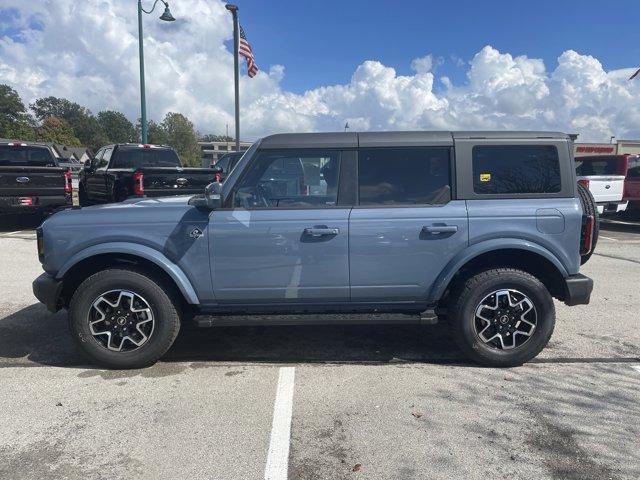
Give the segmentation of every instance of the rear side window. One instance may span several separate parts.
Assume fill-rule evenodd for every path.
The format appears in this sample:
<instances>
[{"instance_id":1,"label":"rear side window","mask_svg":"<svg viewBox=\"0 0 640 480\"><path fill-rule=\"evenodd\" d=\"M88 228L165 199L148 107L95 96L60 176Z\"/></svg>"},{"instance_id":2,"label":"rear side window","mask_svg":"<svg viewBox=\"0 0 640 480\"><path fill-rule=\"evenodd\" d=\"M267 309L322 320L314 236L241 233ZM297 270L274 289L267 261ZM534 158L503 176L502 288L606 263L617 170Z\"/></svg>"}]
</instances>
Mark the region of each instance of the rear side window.
<instances>
[{"instance_id":1,"label":"rear side window","mask_svg":"<svg viewBox=\"0 0 640 480\"><path fill-rule=\"evenodd\" d=\"M133 148L119 148L113 162L111 168L122 168L133 169L145 167L177 167L181 166L179 159L175 151L168 149L145 148L135 147Z\"/></svg>"},{"instance_id":2,"label":"rear side window","mask_svg":"<svg viewBox=\"0 0 640 480\"><path fill-rule=\"evenodd\" d=\"M0 145L0 166L22 166L45 167L55 167L55 161L51 153L47 148L31 146L22 146Z\"/></svg>"},{"instance_id":3,"label":"rear side window","mask_svg":"<svg viewBox=\"0 0 640 480\"><path fill-rule=\"evenodd\" d=\"M473 147L473 180L474 192L478 194L533 194L558 193L561 189L560 163L557 148L552 145L488 145Z\"/></svg>"},{"instance_id":4,"label":"rear side window","mask_svg":"<svg viewBox=\"0 0 640 480\"><path fill-rule=\"evenodd\" d=\"M382 148L360 149L358 157L358 185L360 205L409 205L442 204L447 203L451 198L450 149L445 147L426 147L422 148Z\"/></svg>"}]
</instances>

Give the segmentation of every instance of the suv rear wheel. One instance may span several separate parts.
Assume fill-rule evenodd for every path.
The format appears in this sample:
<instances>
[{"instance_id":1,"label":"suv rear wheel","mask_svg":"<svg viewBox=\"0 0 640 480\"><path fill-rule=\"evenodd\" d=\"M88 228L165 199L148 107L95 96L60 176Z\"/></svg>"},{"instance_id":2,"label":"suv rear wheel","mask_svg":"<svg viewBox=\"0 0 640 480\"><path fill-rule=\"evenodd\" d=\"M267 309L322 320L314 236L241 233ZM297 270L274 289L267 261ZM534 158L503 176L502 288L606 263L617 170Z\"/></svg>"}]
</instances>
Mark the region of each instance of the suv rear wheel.
<instances>
[{"instance_id":1,"label":"suv rear wheel","mask_svg":"<svg viewBox=\"0 0 640 480\"><path fill-rule=\"evenodd\" d=\"M69 324L72 335L80 350L94 362L107 367L123 369L144 367L155 363L172 345L179 331L180 325L180 314L177 300L171 295L173 291L170 285L165 285L162 281L154 282L148 273L122 268L114 268L98 272L85 280L77 289L70 303L69 314Z\"/></svg>"},{"instance_id":2,"label":"suv rear wheel","mask_svg":"<svg viewBox=\"0 0 640 480\"><path fill-rule=\"evenodd\" d=\"M474 361L484 366L507 367L521 365L539 354L549 341L555 325L555 310L552 298L545 286L536 278L524 271L503 268L484 271L468 278L452 295L452 304L449 309L449 319L454 339L463 352Z\"/></svg>"}]
</instances>

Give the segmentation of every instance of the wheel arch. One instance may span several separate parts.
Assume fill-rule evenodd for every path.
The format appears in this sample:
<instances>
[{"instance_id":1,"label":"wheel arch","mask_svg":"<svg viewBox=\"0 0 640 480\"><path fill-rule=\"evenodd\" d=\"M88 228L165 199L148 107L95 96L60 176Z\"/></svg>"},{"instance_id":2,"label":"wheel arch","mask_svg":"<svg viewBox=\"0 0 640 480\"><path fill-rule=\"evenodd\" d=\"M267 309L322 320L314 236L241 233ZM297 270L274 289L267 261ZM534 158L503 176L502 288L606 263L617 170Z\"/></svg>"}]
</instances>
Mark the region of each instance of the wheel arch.
<instances>
[{"instance_id":1,"label":"wheel arch","mask_svg":"<svg viewBox=\"0 0 640 480\"><path fill-rule=\"evenodd\" d=\"M500 239L474 245L466 249L454 258L440 274L431 290L429 298L430 303L437 303L447 296L448 291L462 279L468 278L471 274L491 268L516 268L528 272L543 282L551 294L560 300L564 300L565 294L564 279L569 275L566 269L556 256L543 246L525 240L515 239L507 241Z\"/></svg>"},{"instance_id":2,"label":"wheel arch","mask_svg":"<svg viewBox=\"0 0 640 480\"><path fill-rule=\"evenodd\" d=\"M149 247L121 242L115 242L91 246L75 254L60 268L55 277L63 280L62 300L66 307L71 296L79 284L90 275L106 268L121 265L136 265L156 273L165 277L178 291L186 304L196 305L200 303L194 288L190 281L180 267L171 261L159 251Z\"/></svg>"}]
</instances>

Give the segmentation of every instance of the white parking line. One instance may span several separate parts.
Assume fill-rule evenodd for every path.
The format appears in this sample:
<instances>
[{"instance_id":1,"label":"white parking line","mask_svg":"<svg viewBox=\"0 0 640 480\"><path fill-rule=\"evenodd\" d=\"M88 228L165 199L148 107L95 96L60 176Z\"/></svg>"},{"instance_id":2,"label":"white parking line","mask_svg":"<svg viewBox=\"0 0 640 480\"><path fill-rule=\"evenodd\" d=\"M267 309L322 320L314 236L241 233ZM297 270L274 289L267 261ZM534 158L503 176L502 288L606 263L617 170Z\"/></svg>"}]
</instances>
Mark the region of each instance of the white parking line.
<instances>
[{"instance_id":1,"label":"white parking line","mask_svg":"<svg viewBox=\"0 0 640 480\"><path fill-rule=\"evenodd\" d=\"M10 236L16 234L24 232L21 230L19 231L7 232L0 235L3 236Z\"/></svg>"},{"instance_id":2,"label":"white parking line","mask_svg":"<svg viewBox=\"0 0 640 480\"><path fill-rule=\"evenodd\" d=\"M265 471L265 480L286 480L288 475L288 463L293 402L295 367L283 367L279 369L279 375L274 406L273 418L269 449Z\"/></svg>"},{"instance_id":3,"label":"white parking line","mask_svg":"<svg viewBox=\"0 0 640 480\"><path fill-rule=\"evenodd\" d=\"M603 236L605 235L600 235L600 238L607 239L605 240L610 240L616 242L620 241L619 240L611 237Z\"/></svg>"},{"instance_id":4,"label":"white parking line","mask_svg":"<svg viewBox=\"0 0 640 480\"><path fill-rule=\"evenodd\" d=\"M631 366L632 369L639 373L640 373L640 365L634 365L636 366Z\"/></svg>"}]
</instances>

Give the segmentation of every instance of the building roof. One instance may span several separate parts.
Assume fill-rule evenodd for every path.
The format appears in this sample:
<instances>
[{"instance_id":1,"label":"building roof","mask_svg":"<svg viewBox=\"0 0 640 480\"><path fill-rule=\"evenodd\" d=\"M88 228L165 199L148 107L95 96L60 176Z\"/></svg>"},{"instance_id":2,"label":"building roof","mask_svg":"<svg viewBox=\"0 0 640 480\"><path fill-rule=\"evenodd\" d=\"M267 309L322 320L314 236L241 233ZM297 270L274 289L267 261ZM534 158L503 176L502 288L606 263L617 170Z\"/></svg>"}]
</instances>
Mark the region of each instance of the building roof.
<instances>
[{"instance_id":1,"label":"building roof","mask_svg":"<svg viewBox=\"0 0 640 480\"><path fill-rule=\"evenodd\" d=\"M447 131L392 131L388 132L366 132L298 133L276 134L262 138L260 146L264 148L291 148L296 147L315 148L330 147L335 148L397 146L431 146L435 145L452 146L455 139L540 139L544 138L555 139L566 139L570 137L566 134L559 132L531 131L461 131L457 132Z\"/></svg>"}]
</instances>

